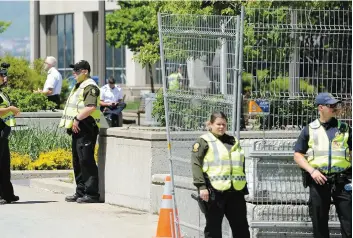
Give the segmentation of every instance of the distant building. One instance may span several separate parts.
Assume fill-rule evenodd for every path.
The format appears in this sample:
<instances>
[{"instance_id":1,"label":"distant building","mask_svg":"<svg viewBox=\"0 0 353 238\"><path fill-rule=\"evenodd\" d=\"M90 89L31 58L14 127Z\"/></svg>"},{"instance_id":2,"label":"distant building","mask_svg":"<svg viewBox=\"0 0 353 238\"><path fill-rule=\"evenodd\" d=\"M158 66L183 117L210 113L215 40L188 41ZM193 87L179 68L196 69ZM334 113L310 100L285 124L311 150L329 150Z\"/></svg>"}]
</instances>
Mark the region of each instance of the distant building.
<instances>
[{"instance_id":1,"label":"distant building","mask_svg":"<svg viewBox=\"0 0 353 238\"><path fill-rule=\"evenodd\" d=\"M98 11L99 5L98 1L38 1L30 0L30 34L31 62L38 56L44 59L48 54L56 57L58 61L58 68L64 77L69 77L72 73L72 69L69 68L69 64L85 58L90 63L92 68L92 75L98 75ZM128 99L132 96L139 97L141 90L150 90L150 78L148 74L148 70L132 60L133 54L130 50L125 47L116 49L107 45L106 52L106 78L113 76L119 84L121 84ZM115 1L106 1L106 14L120 8ZM158 83L161 84L160 70L154 68L153 72L155 80L156 88L158 88ZM35 34L39 28L39 42L35 41ZM39 25L34 24L38 16L39 18ZM39 44L37 48L35 44Z\"/></svg>"}]
</instances>

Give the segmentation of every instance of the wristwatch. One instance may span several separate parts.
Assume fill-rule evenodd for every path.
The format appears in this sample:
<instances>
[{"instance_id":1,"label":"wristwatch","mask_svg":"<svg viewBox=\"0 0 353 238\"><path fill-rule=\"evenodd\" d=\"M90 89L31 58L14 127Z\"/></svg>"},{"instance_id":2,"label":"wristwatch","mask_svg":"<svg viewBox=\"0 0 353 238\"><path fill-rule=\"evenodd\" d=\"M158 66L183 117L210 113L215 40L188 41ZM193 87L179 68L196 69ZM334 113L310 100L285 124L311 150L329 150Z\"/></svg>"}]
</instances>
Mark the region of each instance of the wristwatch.
<instances>
[{"instance_id":1,"label":"wristwatch","mask_svg":"<svg viewBox=\"0 0 353 238\"><path fill-rule=\"evenodd\" d=\"M74 119L75 120L79 122L82 120L80 120L75 116Z\"/></svg>"}]
</instances>

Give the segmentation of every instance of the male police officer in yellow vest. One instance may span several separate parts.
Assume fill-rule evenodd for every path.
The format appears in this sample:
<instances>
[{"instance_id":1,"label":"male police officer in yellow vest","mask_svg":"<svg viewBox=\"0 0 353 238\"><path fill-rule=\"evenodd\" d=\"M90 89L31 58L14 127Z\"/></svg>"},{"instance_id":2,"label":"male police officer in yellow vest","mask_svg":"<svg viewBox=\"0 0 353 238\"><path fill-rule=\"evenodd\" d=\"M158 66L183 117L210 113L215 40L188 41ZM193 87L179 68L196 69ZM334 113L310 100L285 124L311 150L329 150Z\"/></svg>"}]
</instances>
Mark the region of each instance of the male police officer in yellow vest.
<instances>
[{"instance_id":1,"label":"male police officer in yellow vest","mask_svg":"<svg viewBox=\"0 0 353 238\"><path fill-rule=\"evenodd\" d=\"M182 74L181 73L181 66L180 64L177 70L176 70L168 76L168 89L171 90L178 90L180 89L181 81L183 78Z\"/></svg>"},{"instance_id":2,"label":"male police officer in yellow vest","mask_svg":"<svg viewBox=\"0 0 353 238\"><path fill-rule=\"evenodd\" d=\"M341 233L343 238L352 237L352 207L351 180L352 176L351 161L352 140L351 139L351 128L345 123L338 120L334 117L340 106L340 101L336 99L329 93L319 93L315 100L315 104L317 105L320 117L304 128L299 137L295 146L294 160L305 171L304 184L310 188L309 209L310 215L312 219L313 229L315 238L329 238L328 221L328 215L332 196L341 225ZM304 158L304 154L307 154L307 159Z\"/></svg>"},{"instance_id":3,"label":"male police officer in yellow vest","mask_svg":"<svg viewBox=\"0 0 353 238\"><path fill-rule=\"evenodd\" d=\"M77 82L75 86L72 90L67 100L59 127L63 127L67 129L68 133L72 135L72 150L73 164L76 183L76 192L74 195L64 198L67 202L90 203L99 202L98 177L98 169L94 157L94 150L99 130L100 124L99 96L100 92L99 88L93 79L90 78L90 66L88 62L84 60L82 60L77 63L69 66L73 69L73 74Z\"/></svg>"},{"instance_id":4,"label":"male police officer in yellow vest","mask_svg":"<svg viewBox=\"0 0 353 238\"><path fill-rule=\"evenodd\" d=\"M8 137L11 131L11 127L16 126L15 116L19 115L19 109L11 105L9 98L1 89L1 88L7 84L7 69L10 65L2 62L0 70L0 132L0 204L10 203L19 200L19 197L14 195L14 192L12 184L10 180L11 176L10 167L10 157L9 144Z\"/></svg>"}]
</instances>

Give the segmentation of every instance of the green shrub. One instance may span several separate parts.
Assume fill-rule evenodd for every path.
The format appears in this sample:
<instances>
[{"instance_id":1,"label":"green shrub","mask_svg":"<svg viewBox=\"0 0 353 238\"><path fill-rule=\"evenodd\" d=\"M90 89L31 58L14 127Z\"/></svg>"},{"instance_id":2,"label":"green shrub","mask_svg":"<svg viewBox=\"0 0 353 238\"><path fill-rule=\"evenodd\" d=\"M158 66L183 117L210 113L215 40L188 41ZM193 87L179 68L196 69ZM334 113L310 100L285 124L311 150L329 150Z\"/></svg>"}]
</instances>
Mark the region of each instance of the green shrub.
<instances>
[{"instance_id":1,"label":"green shrub","mask_svg":"<svg viewBox=\"0 0 353 238\"><path fill-rule=\"evenodd\" d=\"M223 97L223 95L216 95L208 96L204 95L196 97L192 93L188 92L182 93L178 93L168 92L169 119L169 123L173 130L205 130L205 123L208 119L210 114L216 111L223 111L227 114L230 114L232 109L232 104ZM166 126L165 117L165 113L164 104L163 93L160 89L156 96L156 100L153 105L152 114L160 124L162 126ZM228 121L229 125L232 125L232 119L230 115L228 115L229 119Z\"/></svg>"},{"instance_id":2,"label":"green shrub","mask_svg":"<svg viewBox=\"0 0 353 238\"><path fill-rule=\"evenodd\" d=\"M26 59L14 57L8 55L0 59L0 63L5 61L11 65L8 70L8 86L13 89L20 89L27 90L31 92L35 89L42 88L46 79L46 73L42 70L43 64L43 60L39 59L35 60L33 64L33 68L31 68L30 63Z\"/></svg>"},{"instance_id":3,"label":"green shrub","mask_svg":"<svg viewBox=\"0 0 353 238\"><path fill-rule=\"evenodd\" d=\"M11 101L12 105L13 105L19 108L21 112L36 112L40 110L50 110L54 108L56 104L48 100L46 96L42 94L37 94L30 91L19 89L15 89L5 88L3 92L7 93Z\"/></svg>"},{"instance_id":4,"label":"green shrub","mask_svg":"<svg viewBox=\"0 0 353 238\"><path fill-rule=\"evenodd\" d=\"M65 133L61 132L57 125L53 125L53 127L44 129L37 128L31 127L25 130L12 131L9 140L10 151L17 152L23 155L28 154L32 160L36 160L41 152L46 152L54 150L58 148L66 149L71 150L71 137Z\"/></svg>"}]
</instances>

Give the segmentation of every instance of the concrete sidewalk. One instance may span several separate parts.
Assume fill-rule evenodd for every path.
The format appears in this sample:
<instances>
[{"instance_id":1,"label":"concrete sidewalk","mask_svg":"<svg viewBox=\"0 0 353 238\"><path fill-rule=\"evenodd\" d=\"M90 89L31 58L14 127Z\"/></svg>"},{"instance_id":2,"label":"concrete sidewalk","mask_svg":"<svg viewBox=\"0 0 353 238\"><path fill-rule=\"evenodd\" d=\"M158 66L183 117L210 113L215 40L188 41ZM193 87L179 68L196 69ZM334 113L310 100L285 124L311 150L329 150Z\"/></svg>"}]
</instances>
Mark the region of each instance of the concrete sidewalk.
<instances>
[{"instance_id":1,"label":"concrete sidewalk","mask_svg":"<svg viewBox=\"0 0 353 238\"><path fill-rule=\"evenodd\" d=\"M64 201L65 194L58 194L38 188L28 187L29 181L15 181L15 193L20 196L20 201L16 203L3 205L0 206L0 228L2 238L67 238L119 238L154 237L157 228L158 216L147 213L105 204L86 204L68 203Z\"/></svg>"}]
</instances>

